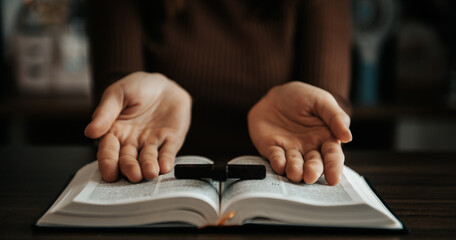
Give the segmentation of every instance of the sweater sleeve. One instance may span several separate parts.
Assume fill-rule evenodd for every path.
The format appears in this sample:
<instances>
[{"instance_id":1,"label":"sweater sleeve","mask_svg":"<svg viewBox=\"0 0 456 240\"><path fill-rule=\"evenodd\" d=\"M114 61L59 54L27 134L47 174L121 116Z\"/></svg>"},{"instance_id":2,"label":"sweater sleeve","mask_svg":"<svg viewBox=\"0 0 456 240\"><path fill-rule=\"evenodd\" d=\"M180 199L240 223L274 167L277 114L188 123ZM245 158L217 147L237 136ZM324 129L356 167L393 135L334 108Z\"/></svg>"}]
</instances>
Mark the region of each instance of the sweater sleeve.
<instances>
[{"instance_id":1,"label":"sweater sleeve","mask_svg":"<svg viewBox=\"0 0 456 240\"><path fill-rule=\"evenodd\" d=\"M95 1L88 1L88 24L90 43L90 49L92 69L92 78L95 100L99 100L105 88L116 81L132 72L143 70L142 39L142 28L140 18L137 10L136 1L110 0L97 0Z\"/></svg>"},{"instance_id":2,"label":"sweater sleeve","mask_svg":"<svg viewBox=\"0 0 456 240\"><path fill-rule=\"evenodd\" d=\"M298 42L297 71L298 79L329 91L336 99L341 107L349 114L351 113L351 106L349 102L350 78L350 60L351 38L350 7L348 0L339 0L335 1L327 0L312 0L308 1L303 1L300 14L298 14Z\"/></svg>"}]
</instances>

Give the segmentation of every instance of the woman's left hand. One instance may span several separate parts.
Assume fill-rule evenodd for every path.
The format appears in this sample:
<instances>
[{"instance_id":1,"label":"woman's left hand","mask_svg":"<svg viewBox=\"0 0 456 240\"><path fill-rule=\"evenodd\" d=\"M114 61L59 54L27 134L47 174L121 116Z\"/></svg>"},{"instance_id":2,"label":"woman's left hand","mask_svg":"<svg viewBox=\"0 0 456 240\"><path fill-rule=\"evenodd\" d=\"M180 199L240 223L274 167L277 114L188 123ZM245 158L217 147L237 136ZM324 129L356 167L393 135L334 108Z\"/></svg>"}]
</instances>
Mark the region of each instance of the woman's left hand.
<instances>
[{"instance_id":1,"label":"woman's left hand","mask_svg":"<svg viewBox=\"0 0 456 240\"><path fill-rule=\"evenodd\" d=\"M250 136L259 153L269 160L274 171L279 174L285 174L291 181L298 182L303 180L307 183L315 183L324 172L327 183L335 186L339 181L343 170L344 156L341 146L341 142L345 143L353 140L349 129L350 117L342 110L333 96L327 91L302 82L290 82L271 89L250 111L248 115L248 124Z\"/></svg>"}]
</instances>

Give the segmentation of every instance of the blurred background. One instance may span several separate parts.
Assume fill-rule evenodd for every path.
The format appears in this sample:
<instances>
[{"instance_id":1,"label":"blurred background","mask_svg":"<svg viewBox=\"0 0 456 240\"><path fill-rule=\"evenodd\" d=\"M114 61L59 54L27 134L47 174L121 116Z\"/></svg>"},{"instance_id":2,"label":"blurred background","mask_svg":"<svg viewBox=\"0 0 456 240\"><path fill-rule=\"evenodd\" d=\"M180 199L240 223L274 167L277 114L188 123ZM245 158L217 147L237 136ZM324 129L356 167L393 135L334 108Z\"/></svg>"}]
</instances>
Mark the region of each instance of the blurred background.
<instances>
[{"instance_id":1,"label":"blurred background","mask_svg":"<svg viewBox=\"0 0 456 240\"><path fill-rule=\"evenodd\" d=\"M346 145L345 149L412 151L456 151L456 2L452 0L352 0L353 29L352 80L351 100L354 107L352 122L353 142ZM93 143L83 136L84 127L90 120L92 105L90 70L88 55L89 48L86 31L84 0L0 0L1 37L0 50L2 61L0 72L0 146L45 145L84 145Z\"/></svg>"}]
</instances>

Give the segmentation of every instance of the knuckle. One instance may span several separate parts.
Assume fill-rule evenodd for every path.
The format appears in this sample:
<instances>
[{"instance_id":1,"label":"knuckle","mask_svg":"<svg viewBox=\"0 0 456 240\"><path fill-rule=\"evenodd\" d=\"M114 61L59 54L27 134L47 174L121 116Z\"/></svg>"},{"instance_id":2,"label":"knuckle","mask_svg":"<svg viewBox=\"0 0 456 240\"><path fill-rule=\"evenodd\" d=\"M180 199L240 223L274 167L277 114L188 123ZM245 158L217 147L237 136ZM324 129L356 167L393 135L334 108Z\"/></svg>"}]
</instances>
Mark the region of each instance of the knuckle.
<instances>
[{"instance_id":1,"label":"knuckle","mask_svg":"<svg viewBox=\"0 0 456 240\"><path fill-rule=\"evenodd\" d=\"M324 160L320 159L314 159L316 158L312 159L311 159L305 162L305 166L308 167L323 166L323 162L322 161Z\"/></svg>"},{"instance_id":2,"label":"knuckle","mask_svg":"<svg viewBox=\"0 0 456 240\"><path fill-rule=\"evenodd\" d=\"M97 154L97 159L105 161L114 161L116 156L117 155L110 151L98 151Z\"/></svg>"},{"instance_id":3,"label":"knuckle","mask_svg":"<svg viewBox=\"0 0 456 240\"><path fill-rule=\"evenodd\" d=\"M157 156L157 153L150 152L146 152L141 154L142 159L148 161L152 160L156 160Z\"/></svg>"},{"instance_id":4,"label":"knuckle","mask_svg":"<svg viewBox=\"0 0 456 240\"><path fill-rule=\"evenodd\" d=\"M332 142L325 142L327 143L323 143L321 150L324 154L329 154L334 155L332 154L337 154L341 153L341 149L339 144Z\"/></svg>"},{"instance_id":5,"label":"knuckle","mask_svg":"<svg viewBox=\"0 0 456 240\"><path fill-rule=\"evenodd\" d=\"M300 160L302 157L301 153L293 152L292 153L288 153L287 155L287 159L290 160L297 161L295 160Z\"/></svg>"},{"instance_id":6,"label":"knuckle","mask_svg":"<svg viewBox=\"0 0 456 240\"><path fill-rule=\"evenodd\" d=\"M310 161L312 162L307 162L305 163L305 167L308 171L312 172L319 173L321 174L323 171L323 163L320 161Z\"/></svg>"},{"instance_id":7,"label":"knuckle","mask_svg":"<svg viewBox=\"0 0 456 240\"><path fill-rule=\"evenodd\" d=\"M97 157L98 159L109 160L114 160L117 156L118 158L119 151L118 153L117 149L99 148L97 152Z\"/></svg>"},{"instance_id":8,"label":"knuckle","mask_svg":"<svg viewBox=\"0 0 456 240\"><path fill-rule=\"evenodd\" d=\"M270 156L269 159L272 162L276 163L283 162L284 160L284 158L279 154L274 154Z\"/></svg>"},{"instance_id":9,"label":"knuckle","mask_svg":"<svg viewBox=\"0 0 456 240\"><path fill-rule=\"evenodd\" d=\"M344 162L344 158L327 158L324 163L325 167L325 168L330 169L335 169L340 167L338 166L342 166Z\"/></svg>"},{"instance_id":10,"label":"knuckle","mask_svg":"<svg viewBox=\"0 0 456 240\"><path fill-rule=\"evenodd\" d=\"M335 147L329 147L325 149L325 153L328 154L338 154L339 152L339 150Z\"/></svg>"},{"instance_id":11,"label":"knuckle","mask_svg":"<svg viewBox=\"0 0 456 240\"><path fill-rule=\"evenodd\" d=\"M102 151L111 152L118 152L118 148L115 144L109 143L108 144L104 144L100 146L100 150Z\"/></svg>"},{"instance_id":12,"label":"knuckle","mask_svg":"<svg viewBox=\"0 0 456 240\"><path fill-rule=\"evenodd\" d=\"M131 153L123 153L120 157L119 155L119 160L123 161L127 161L129 162L133 160L136 160L136 156Z\"/></svg>"},{"instance_id":13,"label":"knuckle","mask_svg":"<svg viewBox=\"0 0 456 240\"><path fill-rule=\"evenodd\" d=\"M175 154L170 151L165 151L161 152L159 157L161 161L165 160L166 161L174 161L175 155Z\"/></svg>"},{"instance_id":14,"label":"knuckle","mask_svg":"<svg viewBox=\"0 0 456 240\"><path fill-rule=\"evenodd\" d=\"M316 160L320 158L321 158L319 153L316 151L312 151L308 152L305 156L305 159L308 161Z\"/></svg>"},{"instance_id":15,"label":"knuckle","mask_svg":"<svg viewBox=\"0 0 456 240\"><path fill-rule=\"evenodd\" d=\"M301 167L302 168L303 163L298 161L292 160L287 160L287 165L286 163L287 169L288 170L292 170L297 169Z\"/></svg>"}]
</instances>

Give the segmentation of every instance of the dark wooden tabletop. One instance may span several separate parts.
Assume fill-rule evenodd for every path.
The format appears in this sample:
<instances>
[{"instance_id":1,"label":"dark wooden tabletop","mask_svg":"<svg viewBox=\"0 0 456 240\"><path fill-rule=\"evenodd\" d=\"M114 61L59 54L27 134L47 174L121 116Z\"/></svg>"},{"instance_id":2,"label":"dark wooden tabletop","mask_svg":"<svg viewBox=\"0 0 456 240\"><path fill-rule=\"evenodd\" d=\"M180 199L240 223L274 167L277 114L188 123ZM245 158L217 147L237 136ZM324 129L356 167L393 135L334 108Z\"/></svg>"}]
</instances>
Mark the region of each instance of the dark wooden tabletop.
<instances>
[{"instance_id":1,"label":"dark wooden tabletop","mask_svg":"<svg viewBox=\"0 0 456 240\"><path fill-rule=\"evenodd\" d=\"M302 231L285 232L281 231L265 232L219 232L215 231L205 232L175 232L102 230L49 230L45 231L33 229L33 225L55 199L68 182L70 175L86 163L95 159L94 149L87 147L0 147L0 239L156 239L327 239L331 238L352 239L456 239L456 153L404 153L382 152L347 152L346 164L362 175L366 176L377 191L395 213L412 232L406 235L394 234L383 235L360 233L330 233L323 231L310 232Z\"/></svg>"}]
</instances>

